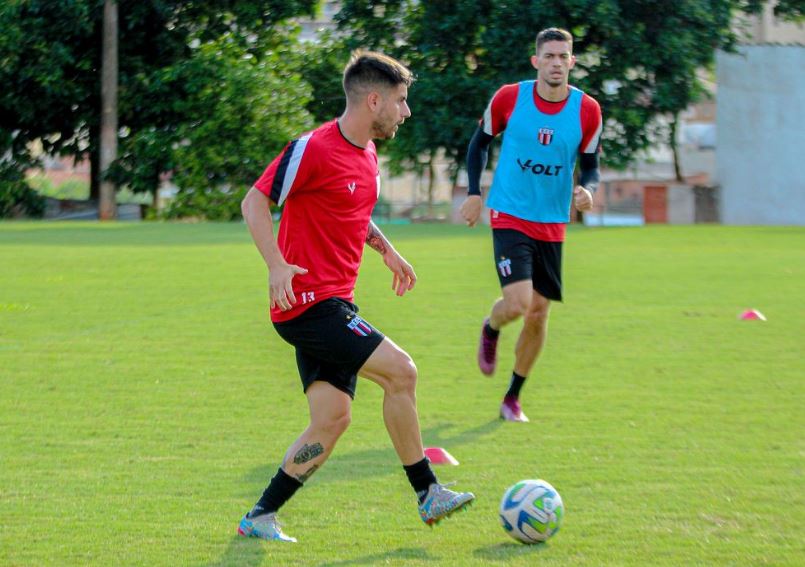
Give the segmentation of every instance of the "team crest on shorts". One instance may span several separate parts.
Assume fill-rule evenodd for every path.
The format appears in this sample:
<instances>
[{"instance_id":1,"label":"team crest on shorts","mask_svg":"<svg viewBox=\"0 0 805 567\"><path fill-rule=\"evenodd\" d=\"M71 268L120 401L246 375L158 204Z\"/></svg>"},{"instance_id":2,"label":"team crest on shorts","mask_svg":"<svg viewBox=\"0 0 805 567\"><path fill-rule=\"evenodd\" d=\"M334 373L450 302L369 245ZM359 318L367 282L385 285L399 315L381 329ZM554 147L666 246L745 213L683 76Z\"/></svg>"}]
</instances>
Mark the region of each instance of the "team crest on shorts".
<instances>
[{"instance_id":1,"label":"team crest on shorts","mask_svg":"<svg viewBox=\"0 0 805 567\"><path fill-rule=\"evenodd\" d=\"M353 332L358 335L364 337L370 335L373 331L372 327L359 316L355 316L348 321L346 326Z\"/></svg>"},{"instance_id":2,"label":"team crest on shorts","mask_svg":"<svg viewBox=\"0 0 805 567\"><path fill-rule=\"evenodd\" d=\"M501 257L501 261L498 262L498 269L501 275L501 276L505 277L510 276L512 272L511 267L511 261L509 258Z\"/></svg>"}]
</instances>

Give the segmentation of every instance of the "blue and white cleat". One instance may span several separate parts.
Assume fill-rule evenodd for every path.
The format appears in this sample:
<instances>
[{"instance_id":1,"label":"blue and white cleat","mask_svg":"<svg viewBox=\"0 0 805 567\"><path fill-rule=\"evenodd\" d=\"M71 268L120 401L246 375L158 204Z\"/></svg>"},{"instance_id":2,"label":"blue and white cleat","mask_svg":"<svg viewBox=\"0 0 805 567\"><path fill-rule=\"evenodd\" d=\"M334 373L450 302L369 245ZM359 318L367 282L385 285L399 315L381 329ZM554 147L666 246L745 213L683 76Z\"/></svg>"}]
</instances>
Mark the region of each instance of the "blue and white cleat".
<instances>
[{"instance_id":1,"label":"blue and white cleat","mask_svg":"<svg viewBox=\"0 0 805 567\"><path fill-rule=\"evenodd\" d=\"M269 513L250 518L248 514L244 516L240 522L238 529L238 534L245 537L254 537L266 540L273 540L296 543L297 539L289 536L284 533L276 517L276 513Z\"/></svg>"},{"instance_id":2,"label":"blue and white cleat","mask_svg":"<svg viewBox=\"0 0 805 567\"><path fill-rule=\"evenodd\" d=\"M457 511L467 508L475 498L474 494L470 492L456 492L446 488L455 483L441 484L435 483L430 485L427 495L419 507L420 518L428 525L432 526L436 524L444 518L448 517Z\"/></svg>"}]
</instances>

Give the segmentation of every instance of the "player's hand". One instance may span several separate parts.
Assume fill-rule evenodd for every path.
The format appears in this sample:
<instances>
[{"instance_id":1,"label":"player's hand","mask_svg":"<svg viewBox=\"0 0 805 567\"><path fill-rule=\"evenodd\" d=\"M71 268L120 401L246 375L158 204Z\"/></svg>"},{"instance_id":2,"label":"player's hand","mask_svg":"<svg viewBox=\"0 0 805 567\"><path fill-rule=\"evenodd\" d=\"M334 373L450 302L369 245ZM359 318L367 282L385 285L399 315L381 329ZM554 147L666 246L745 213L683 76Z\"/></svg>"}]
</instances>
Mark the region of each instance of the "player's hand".
<instances>
[{"instance_id":1,"label":"player's hand","mask_svg":"<svg viewBox=\"0 0 805 567\"><path fill-rule=\"evenodd\" d=\"M592 210L593 206L593 197L591 192L581 186L577 186L574 188L573 197L574 207L581 212L586 212Z\"/></svg>"},{"instance_id":2,"label":"player's hand","mask_svg":"<svg viewBox=\"0 0 805 567\"><path fill-rule=\"evenodd\" d=\"M269 289L270 305L272 309L276 306L283 311L289 311L297 301L294 294L292 286L292 278L298 274L307 274L308 270L300 266L284 263L269 269Z\"/></svg>"},{"instance_id":3,"label":"player's hand","mask_svg":"<svg viewBox=\"0 0 805 567\"><path fill-rule=\"evenodd\" d=\"M416 275L411 265L394 250L390 250L383 256L384 262L393 274L392 290L399 296L403 296L406 291L413 289L417 279Z\"/></svg>"},{"instance_id":4,"label":"player's hand","mask_svg":"<svg viewBox=\"0 0 805 567\"><path fill-rule=\"evenodd\" d=\"M460 214L469 227L474 227L480 216L483 206L483 201L481 195L469 195L460 208Z\"/></svg>"}]
</instances>

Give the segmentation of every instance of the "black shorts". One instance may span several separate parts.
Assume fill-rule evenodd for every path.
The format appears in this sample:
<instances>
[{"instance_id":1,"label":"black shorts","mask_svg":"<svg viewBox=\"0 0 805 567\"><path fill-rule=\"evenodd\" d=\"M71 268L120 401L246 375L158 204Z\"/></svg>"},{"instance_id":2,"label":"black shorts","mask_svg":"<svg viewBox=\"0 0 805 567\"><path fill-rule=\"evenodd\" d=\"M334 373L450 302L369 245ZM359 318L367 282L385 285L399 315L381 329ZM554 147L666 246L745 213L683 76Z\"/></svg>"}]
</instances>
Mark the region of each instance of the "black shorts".
<instances>
[{"instance_id":1,"label":"black shorts","mask_svg":"<svg viewBox=\"0 0 805 567\"><path fill-rule=\"evenodd\" d=\"M494 254L497 272L501 287L522 280L531 280L533 289L549 300L562 301L561 267L562 253L562 242L548 242L533 239L519 231L511 229L493 229Z\"/></svg>"},{"instance_id":2,"label":"black shorts","mask_svg":"<svg viewBox=\"0 0 805 567\"><path fill-rule=\"evenodd\" d=\"M282 338L296 349L297 364L304 391L315 381L324 381L343 391L354 399L357 381L357 372L385 338L381 332L357 315L358 309L356 305L339 298L328 298L310 308L297 317L289 321L274 323L274 327Z\"/></svg>"}]
</instances>

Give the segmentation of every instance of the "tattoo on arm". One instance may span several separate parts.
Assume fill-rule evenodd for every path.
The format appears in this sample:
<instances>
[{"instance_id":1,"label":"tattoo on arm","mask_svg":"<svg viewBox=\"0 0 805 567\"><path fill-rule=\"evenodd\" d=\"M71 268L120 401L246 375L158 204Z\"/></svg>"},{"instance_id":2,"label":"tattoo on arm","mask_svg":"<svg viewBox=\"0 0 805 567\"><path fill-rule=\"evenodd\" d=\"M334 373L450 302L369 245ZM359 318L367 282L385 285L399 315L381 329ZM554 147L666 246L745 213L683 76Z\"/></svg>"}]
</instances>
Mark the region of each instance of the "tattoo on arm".
<instances>
[{"instance_id":1,"label":"tattoo on arm","mask_svg":"<svg viewBox=\"0 0 805 567\"><path fill-rule=\"evenodd\" d=\"M366 243L381 254L385 254L388 250L387 240L374 222L370 222L366 239Z\"/></svg>"},{"instance_id":2,"label":"tattoo on arm","mask_svg":"<svg viewBox=\"0 0 805 567\"><path fill-rule=\"evenodd\" d=\"M293 459L295 464L300 464L308 462L312 460L323 453L324 449L320 443L317 442L310 445L305 444L298 450Z\"/></svg>"},{"instance_id":3,"label":"tattoo on arm","mask_svg":"<svg viewBox=\"0 0 805 567\"><path fill-rule=\"evenodd\" d=\"M301 474L296 475L297 480L301 483L305 483L313 474L319 467L318 465L312 465L307 471Z\"/></svg>"}]
</instances>

